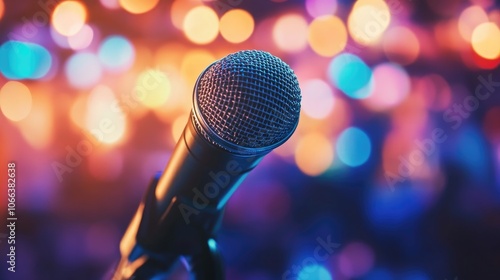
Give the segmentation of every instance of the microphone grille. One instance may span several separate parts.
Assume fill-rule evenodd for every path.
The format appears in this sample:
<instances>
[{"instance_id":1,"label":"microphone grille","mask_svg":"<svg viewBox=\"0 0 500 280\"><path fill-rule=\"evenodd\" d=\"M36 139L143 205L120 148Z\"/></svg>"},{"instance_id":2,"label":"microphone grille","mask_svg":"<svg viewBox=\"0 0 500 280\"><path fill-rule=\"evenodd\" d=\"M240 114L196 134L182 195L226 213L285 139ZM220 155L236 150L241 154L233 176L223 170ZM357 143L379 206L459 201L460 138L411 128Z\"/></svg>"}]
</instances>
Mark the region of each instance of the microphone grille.
<instances>
[{"instance_id":1,"label":"microphone grille","mask_svg":"<svg viewBox=\"0 0 500 280\"><path fill-rule=\"evenodd\" d=\"M301 94L297 78L292 69L280 59L264 51L250 50L230 54L208 67L198 80L195 90L195 106L201 120L215 136L241 148L271 149L281 144L289 138L297 126L300 110ZM206 139L223 147L228 148L213 139ZM206 138L211 136L202 133Z\"/></svg>"}]
</instances>

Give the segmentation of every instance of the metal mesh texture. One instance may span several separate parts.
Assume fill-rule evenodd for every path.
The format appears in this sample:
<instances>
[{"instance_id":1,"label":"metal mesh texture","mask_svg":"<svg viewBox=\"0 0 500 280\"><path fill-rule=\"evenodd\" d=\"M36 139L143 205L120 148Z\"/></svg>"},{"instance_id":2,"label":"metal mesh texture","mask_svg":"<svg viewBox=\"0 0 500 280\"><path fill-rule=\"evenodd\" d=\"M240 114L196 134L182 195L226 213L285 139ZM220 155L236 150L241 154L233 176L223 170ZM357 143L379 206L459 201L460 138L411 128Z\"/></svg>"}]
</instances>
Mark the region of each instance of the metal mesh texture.
<instances>
[{"instance_id":1,"label":"metal mesh texture","mask_svg":"<svg viewBox=\"0 0 500 280\"><path fill-rule=\"evenodd\" d=\"M242 147L253 148L261 148L275 145L286 140L294 130L298 122L300 110L301 93L297 79L292 69L280 59L266 52L254 50L248 50L231 54L218 61L209 67L200 78L195 91L198 107L204 121L220 138Z\"/></svg>"}]
</instances>

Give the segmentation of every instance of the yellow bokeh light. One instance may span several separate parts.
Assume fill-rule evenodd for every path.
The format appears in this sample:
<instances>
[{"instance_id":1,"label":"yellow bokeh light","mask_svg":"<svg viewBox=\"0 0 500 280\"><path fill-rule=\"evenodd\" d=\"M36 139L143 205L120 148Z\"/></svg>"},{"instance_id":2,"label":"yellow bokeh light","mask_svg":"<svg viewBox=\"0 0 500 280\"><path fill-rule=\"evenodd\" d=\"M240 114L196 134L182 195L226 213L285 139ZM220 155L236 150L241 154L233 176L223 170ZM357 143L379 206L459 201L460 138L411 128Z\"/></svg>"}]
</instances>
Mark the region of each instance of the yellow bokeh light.
<instances>
[{"instance_id":1,"label":"yellow bokeh light","mask_svg":"<svg viewBox=\"0 0 500 280\"><path fill-rule=\"evenodd\" d=\"M141 14L147 12L151 10L158 4L159 0L119 0L119 3L122 8L130 13L135 14Z\"/></svg>"},{"instance_id":2,"label":"yellow bokeh light","mask_svg":"<svg viewBox=\"0 0 500 280\"><path fill-rule=\"evenodd\" d=\"M500 30L496 24L491 22L481 24L475 28L472 34L472 39L471 41L472 47L477 54L484 58L493 60L500 57Z\"/></svg>"},{"instance_id":3,"label":"yellow bokeh light","mask_svg":"<svg viewBox=\"0 0 500 280\"><path fill-rule=\"evenodd\" d=\"M33 87L33 105L31 110L27 117L20 122L19 123L19 128L25 140L33 147L37 149L43 149L48 147L53 139L54 121L54 108L53 110L54 103L47 87L44 92Z\"/></svg>"},{"instance_id":4,"label":"yellow bokeh light","mask_svg":"<svg viewBox=\"0 0 500 280\"><path fill-rule=\"evenodd\" d=\"M390 24L391 18L390 10L387 4L381 0L359 0L354 5L348 19L348 29L351 36L357 43L364 45L372 45L378 42L381 37Z\"/></svg>"},{"instance_id":5,"label":"yellow bokeh light","mask_svg":"<svg viewBox=\"0 0 500 280\"><path fill-rule=\"evenodd\" d=\"M135 98L145 106L149 108L157 108L165 104L169 97L171 92L171 84L169 79L164 72L157 70L150 69L141 73L138 78L134 89L132 94L134 99Z\"/></svg>"},{"instance_id":6,"label":"yellow bokeh light","mask_svg":"<svg viewBox=\"0 0 500 280\"><path fill-rule=\"evenodd\" d=\"M184 129L188 120L185 115L181 115L174 120L171 127L171 133L173 141L176 142L179 140Z\"/></svg>"},{"instance_id":7,"label":"yellow bokeh light","mask_svg":"<svg viewBox=\"0 0 500 280\"><path fill-rule=\"evenodd\" d=\"M0 90L0 108L3 113L9 120L14 121L20 121L26 118L30 112L32 108L32 96L30 91L28 87L21 82L13 81L8 81Z\"/></svg>"},{"instance_id":8,"label":"yellow bokeh light","mask_svg":"<svg viewBox=\"0 0 500 280\"><path fill-rule=\"evenodd\" d=\"M322 16L317 18L310 24L309 29L308 41L312 49L319 55L327 57L331 57L341 52L346 46L348 37L346 28L342 20L335 16Z\"/></svg>"},{"instance_id":9,"label":"yellow bokeh light","mask_svg":"<svg viewBox=\"0 0 500 280\"><path fill-rule=\"evenodd\" d=\"M198 6L202 5L202 1L200 0L175 0L172 4L170 11L170 18L172 22L173 25L178 29L182 30L185 17L190 10Z\"/></svg>"},{"instance_id":10,"label":"yellow bokeh light","mask_svg":"<svg viewBox=\"0 0 500 280\"><path fill-rule=\"evenodd\" d=\"M308 26L306 21L303 16L296 14L289 14L281 17L277 20L273 28L272 35L273 33L273 39L276 44L281 50L293 53L299 52L303 50L307 45L307 40Z\"/></svg>"},{"instance_id":11,"label":"yellow bokeh light","mask_svg":"<svg viewBox=\"0 0 500 280\"><path fill-rule=\"evenodd\" d=\"M97 85L90 93L87 100L86 116L85 121L85 126L87 130L98 142L107 144L116 143L123 139L126 128L126 119L124 113L113 106L119 101L115 97L113 92L109 87L101 85Z\"/></svg>"},{"instance_id":12,"label":"yellow bokeh light","mask_svg":"<svg viewBox=\"0 0 500 280\"><path fill-rule=\"evenodd\" d=\"M220 20L220 31L223 38L229 42L234 43L239 43L243 42L248 39L251 35L254 29L254 21L252 16L247 11L240 9L234 9L229 11L222 16Z\"/></svg>"},{"instance_id":13,"label":"yellow bokeh light","mask_svg":"<svg viewBox=\"0 0 500 280\"><path fill-rule=\"evenodd\" d=\"M183 29L186 36L191 42L198 44L207 44L215 40L218 34L219 30L219 20L217 14L210 8L206 6L199 6L190 10L184 19L183 24Z\"/></svg>"},{"instance_id":14,"label":"yellow bokeh light","mask_svg":"<svg viewBox=\"0 0 500 280\"><path fill-rule=\"evenodd\" d=\"M461 36L465 41L470 42L472 35L473 31L477 26L481 24L489 21L486 13L481 7L477 6L470 6L461 13L458 22L458 29Z\"/></svg>"},{"instance_id":15,"label":"yellow bokeh light","mask_svg":"<svg viewBox=\"0 0 500 280\"><path fill-rule=\"evenodd\" d=\"M0 0L0 19L3 17L5 9L4 1L2 0Z\"/></svg>"},{"instance_id":16,"label":"yellow bokeh light","mask_svg":"<svg viewBox=\"0 0 500 280\"><path fill-rule=\"evenodd\" d=\"M182 62L181 67L181 74L187 83L189 88L193 88L194 85L198 77L206 67L215 61L215 57L207 51L203 50L192 50L186 54Z\"/></svg>"},{"instance_id":17,"label":"yellow bokeh light","mask_svg":"<svg viewBox=\"0 0 500 280\"><path fill-rule=\"evenodd\" d=\"M311 176L316 176L321 174L327 170L332 164L334 156L334 152L333 145L327 137L320 133L315 132L306 135L298 142L295 153L295 161L300 170L304 173Z\"/></svg>"},{"instance_id":18,"label":"yellow bokeh light","mask_svg":"<svg viewBox=\"0 0 500 280\"><path fill-rule=\"evenodd\" d=\"M86 21L87 17L87 11L85 7L81 2L73 1L64 1L57 5L52 15L52 24L55 30L62 35L66 36L70 36L74 35L79 32L84 25Z\"/></svg>"}]
</instances>

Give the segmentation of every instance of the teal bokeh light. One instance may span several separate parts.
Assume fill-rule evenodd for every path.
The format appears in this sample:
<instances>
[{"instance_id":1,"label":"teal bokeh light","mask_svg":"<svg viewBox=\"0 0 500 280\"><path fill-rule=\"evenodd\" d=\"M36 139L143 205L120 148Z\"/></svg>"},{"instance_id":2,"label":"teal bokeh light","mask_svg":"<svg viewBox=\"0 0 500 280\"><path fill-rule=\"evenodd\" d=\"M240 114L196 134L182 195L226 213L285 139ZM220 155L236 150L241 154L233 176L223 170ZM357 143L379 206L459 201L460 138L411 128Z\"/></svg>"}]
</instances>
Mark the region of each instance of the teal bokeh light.
<instances>
[{"instance_id":1,"label":"teal bokeh light","mask_svg":"<svg viewBox=\"0 0 500 280\"><path fill-rule=\"evenodd\" d=\"M373 85L372 78L372 71L358 56L347 53L343 53L334 58L331 62L328 69L328 75L331 81L334 85L348 96L355 99L362 99L368 97L372 90Z\"/></svg>"},{"instance_id":2,"label":"teal bokeh light","mask_svg":"<svg viewBox=\"0 0 500 280\"><path fill-rule=\"evenodd\" d=\"M109 70L114 72L127 70L132 64L134 60L135 56L135 51L130 41L124 37L117 35L113 35L115 36L110 36L103 41L99 49L98 54L99 59L104 67Z\"/></svg>"},{"instance_id":3,"label":"teal bokeh light","mask_svg":"<svg viewBox=\"0 0 500 280\"><path fill-rule=\"evenodd\" d=\"M354 127L350 127L343 131L340 135L337 141L336 146L336 151L339 159L345 164L352 167L356 167L361 165L365 163L368 159L371 153L371 142L368 136L365 132L358 128Z\"/></svg>"},{"instance_id":4,"label":"teal bokeh light","mask_svg":"<svg viewBox=\"0 0 500 280\"><path fill-rule=\"evenodd\" d=\"M48 50L38 44L9 40L4 43L0 48L0 70L5 77L12 80L33 79L39 79L44 77L50 70L52 63L52 57Z\"/></svg>"},{"instance_id":5,"label":"teal bokeh light","mask_svg":"<svg viewBox=\"0 0 500 280\"><path fill-rule=\"evenodd\" d=\"M295 279L300 280L331 280L333 279L330 273L327 269L322 266L318 265L308 265L303 268L299 273L297 278Z\"/></svg>"}]
</instances>

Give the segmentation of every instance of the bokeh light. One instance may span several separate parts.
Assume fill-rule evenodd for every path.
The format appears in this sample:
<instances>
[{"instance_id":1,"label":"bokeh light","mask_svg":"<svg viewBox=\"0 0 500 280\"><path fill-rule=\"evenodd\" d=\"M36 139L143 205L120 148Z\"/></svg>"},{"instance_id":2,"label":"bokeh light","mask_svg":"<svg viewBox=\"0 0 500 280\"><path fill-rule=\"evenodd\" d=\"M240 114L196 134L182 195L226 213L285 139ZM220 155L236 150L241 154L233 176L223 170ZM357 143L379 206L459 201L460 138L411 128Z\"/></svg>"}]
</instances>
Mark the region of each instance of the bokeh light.
<instances>
[{"instance_id":1,"label":"bokeh light","mask_svg":"<svg viewBox=\"0 0 500 280\"><path fill-rule=\"evenodd\" d=\"M30 91L28 87L20 82L14 81L10 81L4 84L0 90L0 108L5 117L12 121L20 121L27 117L31 110L32 106L32 96Z\"/></svg>"},{"instance_id":2,"label":"bokeh light","mask_svg":"<svg viewBox=\"0 0 500 280\"><path fill-rule=\"evenodd\" d=\"M318 119L322 119L328 116L332 111L334 103L334 99L332 90L330 86L324 81L319 79L314 79L306 82L302 87L302 95L301 110L307 115L312 118Z\"/></svg>"},{"instance_id":3,"label":"bokeh light","mask_svg":"<svg viewBox=\"0 0 500 280\"><path fill-rule=\"evenodd\" d=\"M91 87L97 84L100 79L102 75L102 69L98 58L95 54L88 52L80 52L72 55L67 61L65 67L65 73L69 83L74 87L80 89L86 89Z\"/></svg>"},{"instance_id":4,"label":"bokeh light","mask_svg":"<svg viewBox=\"0 0 500 280\"><path fill-rule=\"evenodd\" d=\"M119 3L122 8L130 13L135 14L140 14L145 13L151 10L158 4L159 0L119 0Z\"/></svg>"},{"instance_id":5,"label":"bokeh light","mask_svg":"<svg viewBox=\"0 0 500 280\"><path fill-rule=\"evenodd\" d=\"M173 0L172 3L170 10L170 19L172 23L177 29L182 30L185 17L188 13L192 9L202 4L202 0L192 0L188 1L182 0Z\"/></svg>"},{"instance_id":6,"label":"bokeh light","mask_svg":"<svg viewBox=\"0 0 500 280\"><path fill-rule=\"evenodd\" d=\"M370 156L371 152L371 143L370 139L366 133L362 130L358 128L354 127L349 127L342 132L338 138L336 144L336 154L340 161L347 165L351 167L355 167L359 166L363 164L367 161Z\"/></svg>"},{"instance_id":7,"label":"bokeh light","mask_svg":"<svg viewBox=\"0 0 500 280\"><path fill-rule=\"evenodd\" d=\"M311 176L316 176L321 174L327 170L332 163L334 155L333 146L327 137L319 133L310 133L300 139L295 151L295 162L302 172Z\"/></svg>"},{"instance_id":8,"label":"bokeh light","mask_svg":"<svg viewBox=\"0 0 500 280\"><path fill-rule=\"evenodd\" d=\"M74 35L73 35L67 38L68 45L74 50L81 50L86 48L91 44L94 37L94 32L92 28L87 24L86 24L80 29L81 30Z\"/></svg>"},{"instance_id":9,"label":"bokeh light","mask_svg":"<svg viewBox=\"0 0 500 280\"><path fill-rule=\"evenodd\" d=\"M195 83L199 76L201 72L213 62L215 58L211 53L206 50L200 49L195 49L186 53L182 61L180 68L181 74L186 80L187 84L189 88L193 88Z\"/></svg>"},{"instance_id":10,"label":"bokeh light","mask_svg":"<svg viewBox=\"0 0 500 280\"><path fill-rule=\"evenodd\" d=\"M232 9L223 15L220 20L220 32L223 38L229 42L234 43L239 43L243 42L248 39L251 35L254 29L254 21L252 15L246 11L241 9Z\"/></svg>"},{"instance_id":11,"label":"bokeh light","mask_svg":"<svg viewBox=\"0 0 500 280\"><path fill-rule=\"evenodd\" d=\"M135 56L135 52L134 48L129 40L122 36L117 35L113 35L106 38L101 44L98 52L98 56L104 68L113 72L119 72L127 70L132 66Z\"/></svg>"},{"instance_id":12,"label":"bokeh light","mask_svg":"<svg viewBox=\"0 0 500 280\"><path fill-rule=\"evenodd\" d=\"M144 71L138 76L135 88L134 89L134 97L140 101L143 105L149 108L157 108L165 104L171 92L171 84L169 79L164 72L157 70L151 69Z\"/></svg>"},{"instance_id":13,"label":"bokeh light","mask_svg":"<svg viewBox=\"0 0 500 280\"><path fill-rule=\"evenodd\" d=\"M274 43L282 50L288 52L294 53L298 52L302 50L307 46L307 42L308 26L306 21L302 15L298 14L287 14L280 17L276 22L272 31Z\"/></svg>"},{"instance_id":14,"label":"bokeh light","mask_svg":"<svg viewBox=\"0 0 500 280\"><path fill-rule=\"evenodd\" d=\"M385 34L383 40L383 48L386 55L389 60L397 63L401 65L407 65L412 63L418 58L420 51L420 43L418 38L413 31L406 27L402 26L397 26L389 29Z\"/></svg>"},{"instance_id":15,"label":"bokeh light","mask_svg":"<svg viewBox=\"0 0 500 280\"><path fill-rule=\"evenodd\" d=\"M329 271L324 267L320 265L310 265L303 267L298 274L297 279L298 280L332 280L332 277Z\"/></svg>"},{"instance_id":16,"label":"bokeh light","mask_svg":"<svg viewBox=\"0 0 500 280\"><path fill-rule=\"evenodd\" d=\"M376 230L387 231L396 231L406 224L415 222L415 218L423 212L423 203L421 195L416 188L398 188L391 192L388 188L384 189L376 189L372 190L371 194L366 197L367 201L365 205L366 214L371 224Z\"/></svg>"},{"instance_id":17,"label":"bokeh light","mask_svg":"<svg viewBox=\"0 0 500 280\"><path fill-rule=\"evenodd\" d=\"M475 52L482 57L488 59L497 59L500 55L500 30L495 23L489 22L481 24L475 28L472 34L471 44Z\"/></svg>"},{"instance_id":18,"label":"bokeh light","mask_svg":"<svg viewBox=\"0 0 500 280\"><path fill-rule=\"evenodd\" d=\"M0 18L1 20L3 16L5 11L5 5L3 0L0 0Z\"/></svg>"},{"instance_id":19,"label":"bokeh light","mask_svg":"<svg viewBox=\"0 0 500 280\"><path fill-rule=\"evenodd\" d=\"M52 17L52 24L55 30L61 34L65 36L71 36L77 34L84 25L86 21L87 17L87 12L86 8L82 2L74 1L63 1L57 5L53 12Z\"/></svg>"},{"instance_id":20,"label":"bokeh light","mask_svg":"<svg viewBox=\"0 0 500 280\"><path fill-rule=\"evenodd\" d=\"M105 7L109 9L116 9L120 8L119 0L100 0L100 3Z\"/></svg>"},{"instance_id":21,"label":"bokeh light","mask_svg":"<svg viewBox=\"0 0 500 280\"><path fill-rule=\"evenodd\" d=\"M471 6L462 11L459 17L458 22L458 29L462 38L467 42L471 42L472 34L474 30L477 26L481 24L489 21L488 16L482 8L478 6Z\"/></svg>"},{"instance_id":22,"label":"bokeh light","mask_svg":"<svg viewBox=\"0 0 500 280\"><path fill-rule=\"evenodd\" d=\"M305 3L308 14L313 17L318 17L328 15L332 15L336 12L338 3L337 4L337 0L306 0Z\"/></svg>"},{"instance_id":23,"label":"bokeh light","mask_svg":"<svg viewBox=\"0 0 500 280\"><path fill-rule=\"evenodd\" d=\"M41 150L48 148L52 141L54 135L53 133L55 124L54 119L54 103L50 92L46 92L47 88L33 87L29 90L34 94L31 95L32 101L32 105L28 115L18 123L19 129L27 143L32 147L36 149ZM0 99L0 107L2 102Z\"/></svg>"},{"instance_id":24,"label":"bokeh light","mask_svg":"<svg viewBox=\"0 0 500 280\"><path fill-rule=\"evenodd\" d=\"M309 27L308 40L311 47L317 54L327 57L331 57L341 52L346 46L348 38L347 31L344 24L341 19L335 16L321 16L312 21Z\"/></svg>"},{"instance_id":25,"label":"bokeh light","mask_svg":"<svg viewBox=\"0 0 500 280\"><path fill-rule=\"evenodd\" d=\"M375 261L375 257L372 248L365 244L360 242L353 242L345 246L339 256L339 267L342 274L346 276L350 279L359 277L364 275L371 270L373 266Z\"/></svg>"},{"instance_id":26,"label":"bokeh light","mask_svg":"<svg viewBox=\"0 0 500 280\"><path fill-rule=\"evenodd\" d=\"M404 100L409 93L411 85L409 76L403 68L396 64L390 63L384 63L375 67L373 71L373 88L371 94L365 99L363 99L363 103L369 108L373 110L380 111L388 109L398 105Z\"/></svg>"},{"instance_id":27,"label":"bokeh light","mask_svg":"<svg viewBox=\"0 0 500 280\"><path fill-rule=\"evenodd\" d=\"M389 8L385 2L381 0L358 0L354 5L348 19L348 29L351 36L357 43L364 45L372 45L377 43L388 27L391 21L391 16Z\"/></svg>"},{"instance_id":28,"label":"bokeh light","mask_svg":"<svg viewBox=\"0 0 500 280\"><path fill-rule=\"evenodd\" d=\"M37 44L14 41L6 41L0 48L0 70L5 77L9 79L13 79L17 80L22 79L38 79L44 77L50 70L52 63L52 56L44 47Z\"/></svg>"},{"instance_id":29,"label":"bokeh light","mask_svg":"<svg viewBox=\"0 0 500 280\"><path fill-rule=\"evenodd\" d=\"M348 96L356 99L360 99L368 97L371 91L372 71L359 57L353 54L343 53L343 54L336 56L331 62L328 69L328 75L333 84Z\"/></svg>"},{"instance_id":30,"label":"bokeh light","mask_svg":"<svg viewBox=\"0 0 500 280\"><path fill-rule=\"evenodd\" d=\"M214 10L206 6L198 6L189 11L184 19L183 23L183 27L184 33L189 40L194 43L199 44L207 44L215 40L218 34L219 30L219 19L217 15Z\"/></svg>"},{"instance_id":31,"label":"bokeh light","mask_svg":"<svg viewBox=\"0 0 500 280\"><path fill-rule=\"evenodd\" d=\"M118 102L113 92L109 87L101 85L97 85L90 93L87 100L86 116L85 121L85 126L88 132L100 143L104 143L109 144L116 143L122 139L125 133L126 127L126 118L121 110L112 110L114 104ZM94 147L90 142L86 142L90 145L89 149Z\"/></svg>"}]
</instances>

